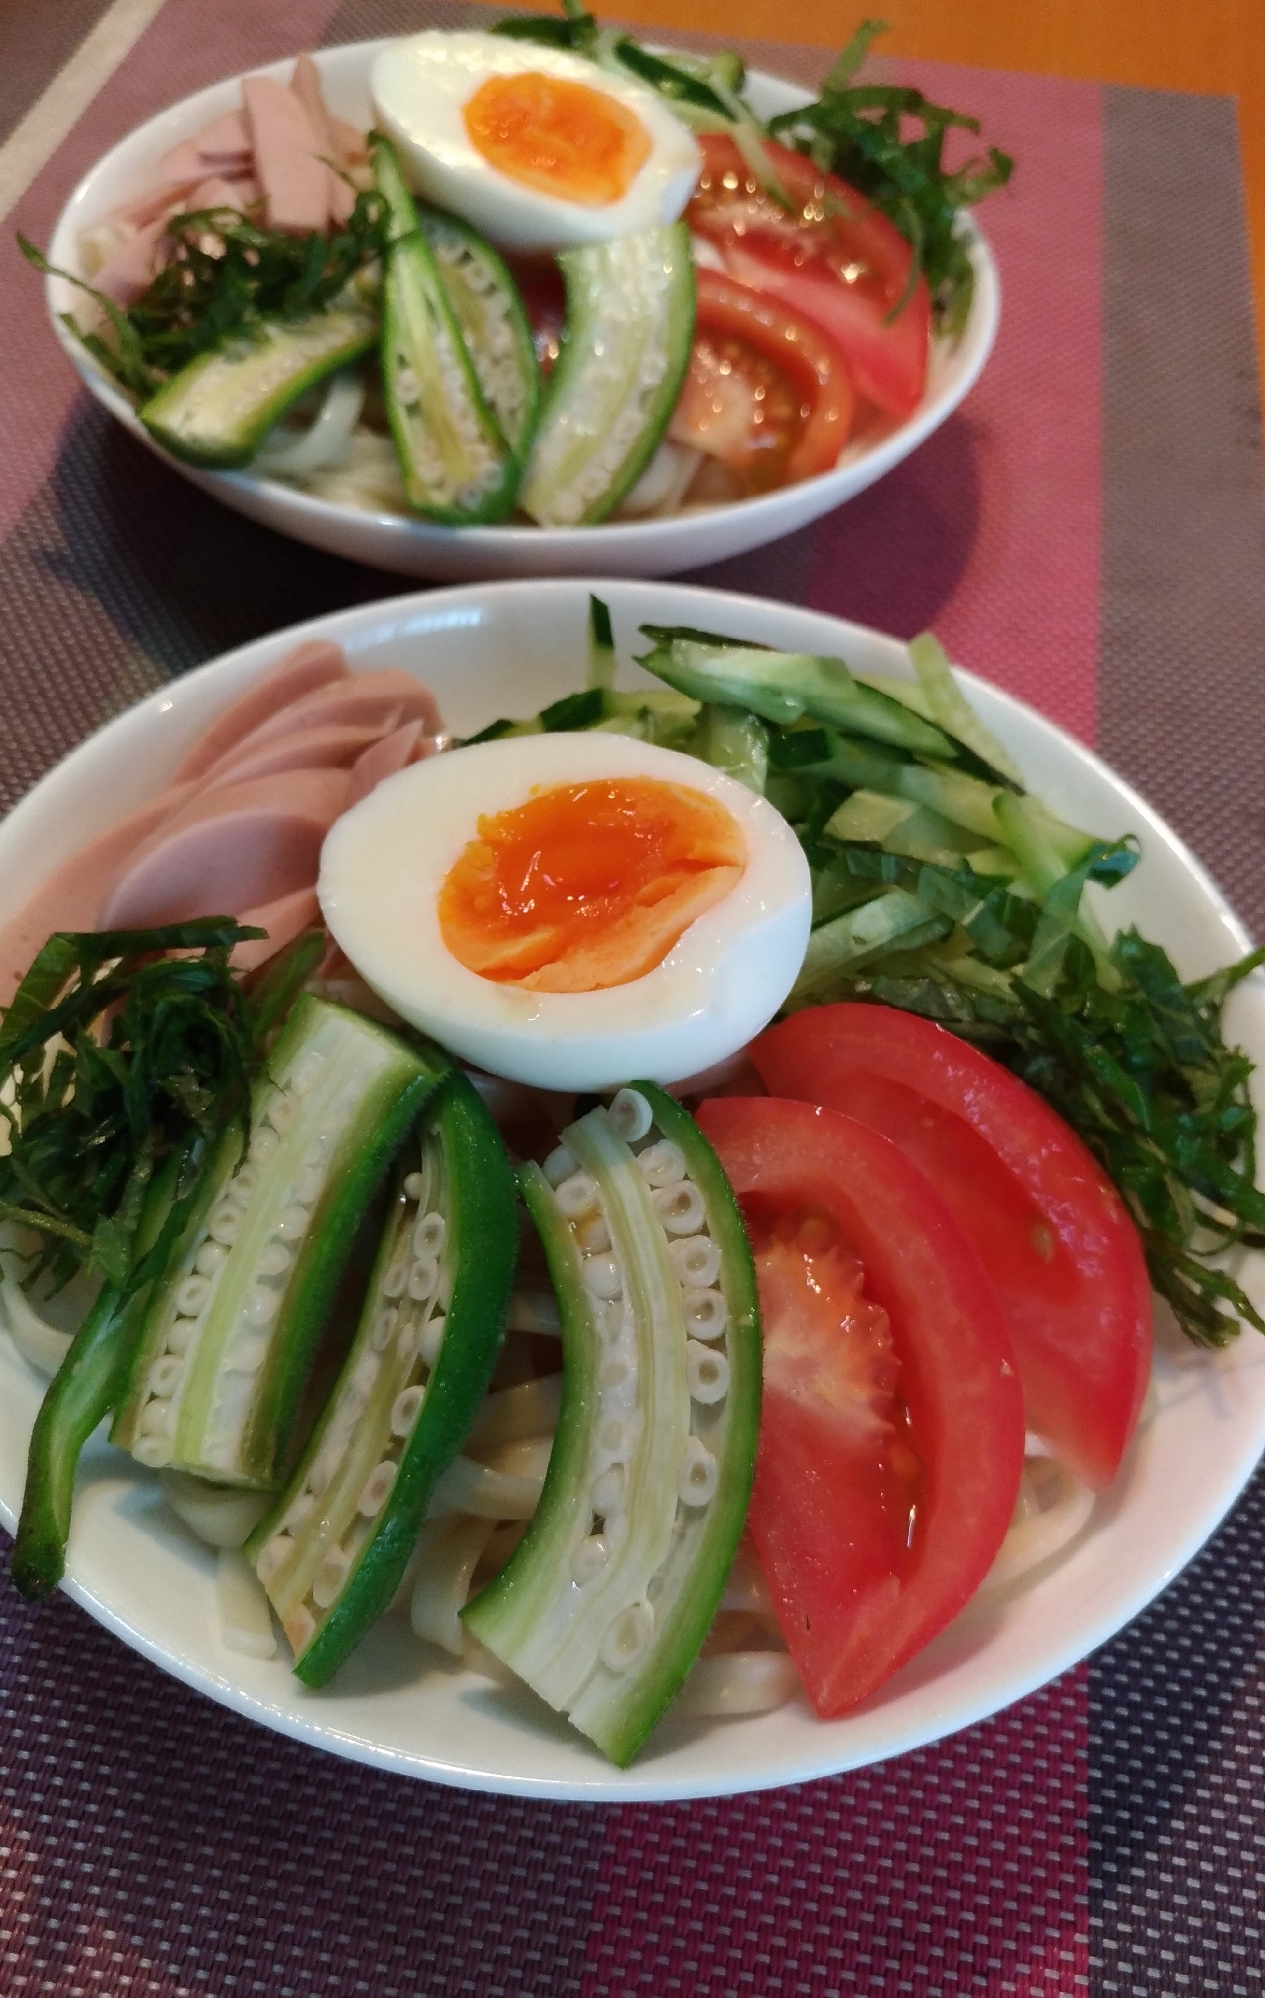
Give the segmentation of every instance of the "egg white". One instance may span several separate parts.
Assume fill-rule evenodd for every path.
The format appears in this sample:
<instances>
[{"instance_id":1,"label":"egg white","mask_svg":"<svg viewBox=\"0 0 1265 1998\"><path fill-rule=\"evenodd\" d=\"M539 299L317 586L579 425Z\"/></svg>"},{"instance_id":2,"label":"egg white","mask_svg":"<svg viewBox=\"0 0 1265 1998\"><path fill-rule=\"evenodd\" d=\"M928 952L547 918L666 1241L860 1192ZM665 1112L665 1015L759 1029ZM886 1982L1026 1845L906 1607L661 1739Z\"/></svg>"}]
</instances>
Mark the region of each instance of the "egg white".
<instances>
[{"instance_id":1,"label":"egg white","mask_svg":"<svg viewBox=\"0 0 1265 1998\"><path fill-rule=\"evenodd\" d=\"M632 79L615 77L574 53L482 33L431 30L392 44L374 62L370 85L378 123L394 139L415 191L468 221L498 244L509 249L546 250L605 240L670 224L682 214L702 165L695 139L658 94ZM585 85L619 102L636 116L649 138L652 151L620 200L596 207L562 199L520 184L491 165L475 148L464 125L463 108L485 79L534 71Z\"/></svg>"},{"instance_id":2,"label":"egg white","mask_svg":"<svg viewBox=\"0 0 1265 1998\"><path fill-rule=\"evenodd\" d=\"M811 918L811 879L799 842L774 808L732 778L690 757L632 739L599 733L558 734L499 740L427 759L386 780L333 825L322 850L318 896L331 933L368 985L406 1020L432 1035L451 1052L499 1076L551 1089L597 1091L639 1076L667 1084L695 1074L732 1055L767 1024L793 984L806 948ZM690 787L721 802L741 827L748 853L744 874L729 894L690 925L656 968L625 984L587 993L543 993L483 978L460 963L445 946L438 921L438 897L445 877L477 830L477 818L521 805L534 789L615 777L648 778Z\"/></svg>"}]
</instances>

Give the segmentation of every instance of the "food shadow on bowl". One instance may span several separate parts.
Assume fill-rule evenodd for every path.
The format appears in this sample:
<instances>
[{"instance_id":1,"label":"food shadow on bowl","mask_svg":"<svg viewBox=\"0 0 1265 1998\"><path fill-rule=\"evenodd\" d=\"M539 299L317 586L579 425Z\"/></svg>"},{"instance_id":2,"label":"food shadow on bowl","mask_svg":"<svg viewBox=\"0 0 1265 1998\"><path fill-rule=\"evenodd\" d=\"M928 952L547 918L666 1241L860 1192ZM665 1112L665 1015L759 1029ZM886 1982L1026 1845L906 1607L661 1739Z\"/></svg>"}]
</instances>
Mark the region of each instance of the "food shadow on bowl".
<instances>
[{"instance_id":1,"label":"food shadow on bowl","mask_svg":"<svg viewBox=\"0 0 1265 1998\"><path fill-rule=\"evenodd\" d=\"M908 637L933 625L953 596L976 545L981 521L983 436L968 413L957 411L907 459L866 490L796 532L745 553L681 575L678 581L801 604Z\"/></svg>"}]
</instances>

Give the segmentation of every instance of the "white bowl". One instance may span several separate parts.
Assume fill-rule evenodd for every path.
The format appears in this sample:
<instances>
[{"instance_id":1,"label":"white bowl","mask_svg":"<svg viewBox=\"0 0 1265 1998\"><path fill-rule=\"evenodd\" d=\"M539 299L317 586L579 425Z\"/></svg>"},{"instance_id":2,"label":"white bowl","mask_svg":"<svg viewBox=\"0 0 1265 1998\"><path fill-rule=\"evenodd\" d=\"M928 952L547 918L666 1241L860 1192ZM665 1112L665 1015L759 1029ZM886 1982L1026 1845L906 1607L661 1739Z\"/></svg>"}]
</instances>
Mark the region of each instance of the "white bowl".
<instances>
[{"instance_id":1,"label":"white bowl","mask_svg":"<svg viewBox=\"0 0 1265 1998\"><path fill-rule=\"evenodd\" d=\"M619 1772L529 1693L503 1691L422 1649L399 1617L382 1621L326 1691L309 1693L279 1661L250 1661L221 1647L214 1604L212 1557L162 1504L154 1476L97 1438L84 1454L75 1506L65 1587L99 1621L175 1676L261 1724L356 1760L462 1787L590 1801L702 1797L796 1782L880 1761L948 1735L1019 1699L1076 1663L1138 1613L1200 1548L1244 1486L1265 1443L1265 1342L1250 1334L1215 1356L1161 1334L1154 1372L1156 1408L1080 1538L1056 1561L995 1599L976 1603L856 1714L818 1723L802 1699L769 1716L719 1723L664 1721L630 1769ZM474 586L357 607L250 645L172 683L108 725L52 771L0 826L0 922L12 914L43 875L167 779L195 734L301 637L327 636L343 644L356 671L394 664L414 672L435 690L450 727L466 735L499 714L528 714L583 683L587 654L588 585L564 580ZM1030 785L1068 818L1108 836L1139 833L1143 863L1099 908L1165 944L1188 979L1236 958L1245 933L1193 856L1145 803L1079 743L997 689L963 676L979 713L1015 756ZM695 625L793 649L841 655L860 670L907 672L906 648L895 640L795 607L679 586L612 580L598 585L611 607L619 659L631 657L642 621ZM29 1436L43 1387L0 1332L0 1516L12 1528L20 1503ZM1265 982L1257 975L1234 994L1228 1034L1265 1064ZM1256 1257L1239 1273L1259 1307L1265 1300L1265 1269ZM643 673L623 668L621 684L650 684Z\"/></svg>"},{"instance_id":2,"label":"white bowl","mask_svg":"<svg viewBox=\"0 0 1265 1998\"><path fill-rule=\"evenodd\" d=\"M249 518L328 552L402 574L444 579L565 574L654 575L710 564L786 535L863 491L900 462L945 421L974 384L991 350L999 317L999 285L992 254L973 220L963 220L976 276L970 320L958 344L935 343L924 398L912 416L878 441L846 448L835 470L761 497L652 520L567 529L514 525L451 528L404 516L337 505L251 472L201 471L161 455L183 476ZM79 244L82 232L145 183L159 157L211 118L241 104L239 77L206 88L140 126L103 157L76 188L59 219L48 253L53 265L83 275ZM331 108L363 128L372 122L368 83L373 58L387 42L378 40L321 51L315 56ZM128 399L65 329L57 315L83 309L83 295L62 279L50 278L46 293L55 331L87 387L136 437L156 451ZM807 101L803 88L754 71L749 79L751 103L765 117ZM260 72L286 79L292 65L287 60Z\"/></svg>"}]
</instances>

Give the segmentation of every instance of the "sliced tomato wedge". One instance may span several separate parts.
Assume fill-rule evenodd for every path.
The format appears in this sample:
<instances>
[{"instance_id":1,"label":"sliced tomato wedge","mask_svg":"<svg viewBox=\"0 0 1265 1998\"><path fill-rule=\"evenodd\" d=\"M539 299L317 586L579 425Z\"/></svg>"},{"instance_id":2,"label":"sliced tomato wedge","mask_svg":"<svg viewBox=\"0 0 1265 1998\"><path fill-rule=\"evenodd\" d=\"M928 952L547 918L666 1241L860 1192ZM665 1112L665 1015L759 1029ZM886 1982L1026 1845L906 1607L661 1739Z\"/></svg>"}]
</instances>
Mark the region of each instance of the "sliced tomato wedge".
<instances>
[{"instance_id":1,"label":"sliced tomato wedge","mask_svg":"<svg viewBox=\"0 0 1265 1998\"><path fill-rule=\"evenodd\" d=\"M834 468L851 427L855 401L847 369L834 346L813 323L721 273L701 267L696 271L696 329L688 376L668 430L673 441L692 445L727 464L753 493L796 482Z\"/></svg>"},{"instance_id":2,"label":"sliced tomato wedge","mask_svg":"<svg viewBox=\"0 0 1265 1998\"><path fill-rule=\"evenodd\" d=\"M749 1051L758 1072L771 1092L842 1110L890 1138L936 1187L988 1272L1008 1322L1025 1392L1029 1423L1083 1481L1098 1490L1111 1483L1135 1425L1150 1372L1152 1341L1151 1290L1137 1233L1119 1195L1082 1142L1038 1095L1000 1065L936 1023L877 1005L843 1004L802 1011L763 1034Z\"/></svg>"},{"instance_id":3,"label":"sliced tomato wedge","mask_svg":"<svg viewBox=\"0 0 1265 1998\"><path fill-rule=\"evenodd\" d=\"M774 173L793 206L789 210L759 184L730 136L710 133L698 137L705 165L686 213L691 228L717 245L733 278L776 299L826 332L846 361L857 391L884 412L903 420L917 407L925 387L930 337L930 299L922 276L910 287L912 247L889 220L842 180L821 172L802 155L771 140L764 146Z\"/></svg>"},{"instance_id":4,"label":"sliced tomato wedge","mask_svg":"<svg viewBox=\"0 0 1265 1998\"><path fill-rule=\"evenodd\" d=\"M817 1713L830 1718L854 1708L936 1635L965 1604L988 1571L1010 1523L1024 1457L1024 1408L1004 1321L979 1263L940 1197L895 1145L848 1117L799 1102L731 1097L702 1102L696 1114L739 1198L755 1255L765 1350L761 1430L749 1525L787 1642Z\"/></svg>"}]
</instances>

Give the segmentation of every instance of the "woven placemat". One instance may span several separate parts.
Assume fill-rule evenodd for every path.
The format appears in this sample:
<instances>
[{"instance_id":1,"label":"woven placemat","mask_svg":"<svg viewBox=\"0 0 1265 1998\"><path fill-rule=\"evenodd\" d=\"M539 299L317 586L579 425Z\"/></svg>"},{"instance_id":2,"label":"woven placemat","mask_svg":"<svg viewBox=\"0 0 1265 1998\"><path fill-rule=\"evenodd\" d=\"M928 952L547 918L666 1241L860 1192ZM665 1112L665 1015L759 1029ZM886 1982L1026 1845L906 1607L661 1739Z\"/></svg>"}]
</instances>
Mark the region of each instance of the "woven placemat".
<instances>
[{"instance_id":1,"label":"woven placemat","mask_svg":"<svg viewBox=\"0 0 1265 1998\"><path fill-rule=\"evenodd\" d=\"M690 1805L584 1808L467 1796L349 1766L262 1732L166 1679L61 1597L37 1612L0 1591L0 1991L61 1994L345 1994L792 1994L1260 1991L1260 1624L1265 1613L1265 1488L1256 1484L1205 1553L1144 1617L1083 1667L988 1723L884 1767L769 1795ZM993 361L965 407L901 469L817 527L697 578L801 602L907 634L933 623L956 657L1095 742L1174 821L1257 930L1265 928L1265 744L1253 701L1265 613L1265 509L1233 108L1228 102L911 64L900 73L981 116L987 137L1019 157L1015 186L982 216L1002 269L1003 327ZM9 803L101 719L188 667L276 626L395 589L393 579L297 546L222 511L136 445L79 392L43 321L39 286L19 270L0 291L0 364L7 448L0 458L0 799ZM10 218L42 241L77 176L135 121L200 84L298 48L463 18L462 9L378 0L168 0ZM0 15L0 131L11 128L104 6L79 1L29 39ZM750 47L750 59L810 82L822 72L823 51Z\"/></svg>"}]
</instances>

